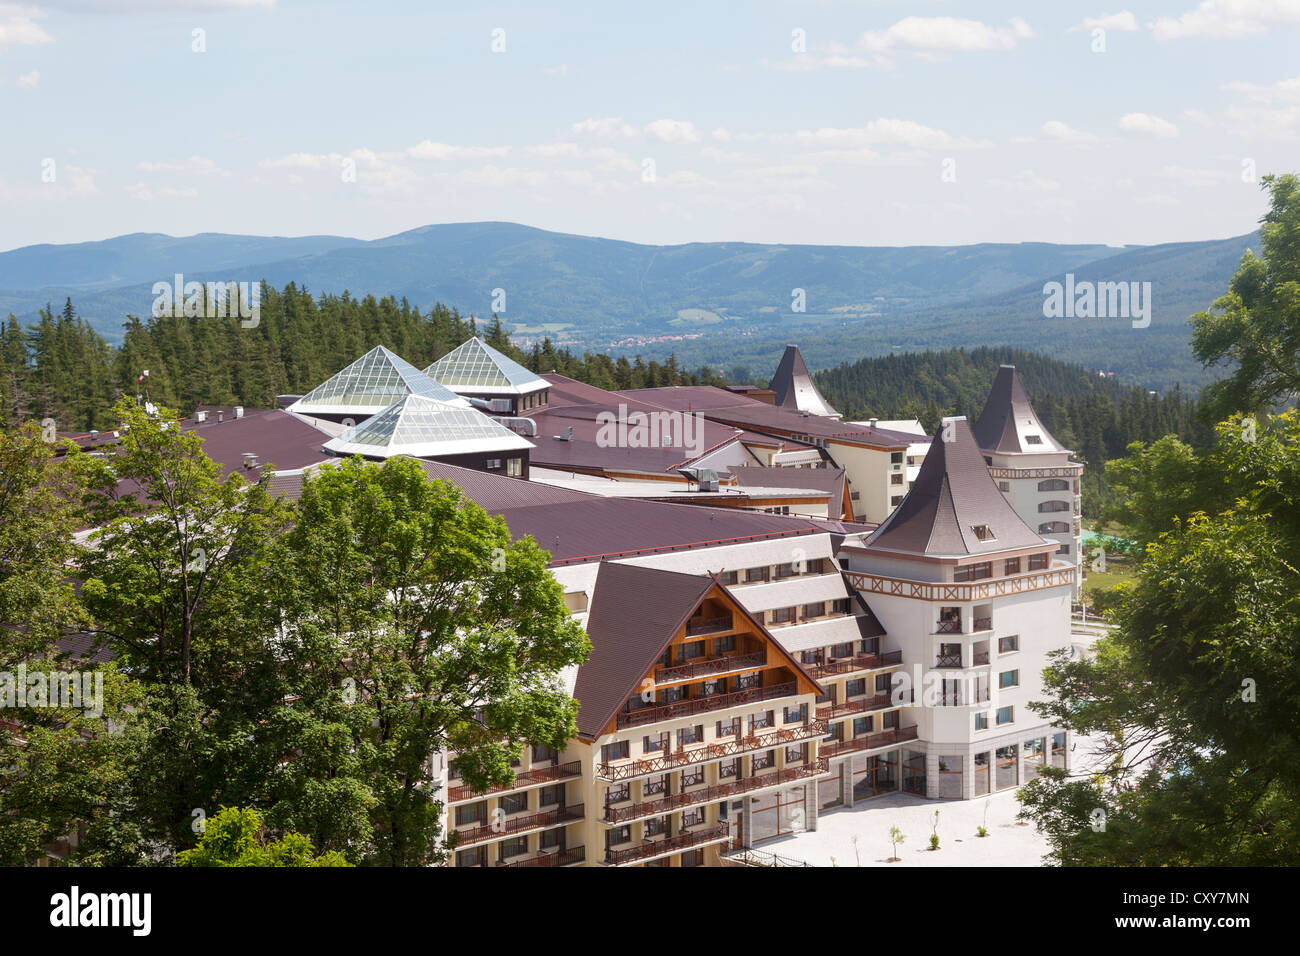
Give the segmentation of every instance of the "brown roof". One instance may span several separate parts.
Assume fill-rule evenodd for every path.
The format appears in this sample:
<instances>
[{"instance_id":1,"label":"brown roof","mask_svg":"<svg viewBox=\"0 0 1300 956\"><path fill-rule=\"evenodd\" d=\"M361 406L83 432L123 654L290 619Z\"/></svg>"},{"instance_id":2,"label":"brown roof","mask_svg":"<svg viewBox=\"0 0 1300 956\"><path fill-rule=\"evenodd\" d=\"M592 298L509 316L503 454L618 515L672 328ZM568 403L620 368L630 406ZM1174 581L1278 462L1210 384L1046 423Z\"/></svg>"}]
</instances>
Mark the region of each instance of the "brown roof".
<instances>
[{"instance_id":1,"label":"brown roof","mask_svg":"<svg viewBox=\"0 0 1300 956\"><path fill-rule=\"evenodd\" d=\"M189 419L181 424L187 433L196 435L204 440L203 452L221 465L224 472L239 471L254 482L261 470L246 471L243 466L243 453L252 451L262 469L271 464L279 471L296 470L331 458L322 449L329 436L291 413L278 409L246 409L242 418L227 417L225 421L217 422L213 413L202 424Z\"/></svg>"},{"instance_id":2,"label":"brown roof","mask_svg":"<svg viewBox=\"0 0 1300 956\"><path fill-rule=\"evenodd\" d=\"M983 409L972 430L980 449L1002 453L1035 453L1067 451L1050 433L1038 419L1014 365L1001 365ZM1021 438L1035 434L1041 436L1042 443L1029 443Z\"/></svg>"},{"instance_id":3,"label":"brown roof","mask_svg":"<svg viewBox=\"0 0 1300 956\"><path fill-rule=\"evenodd\" d=\"M816 387L797 346L788 344L769 387L775 394L775 405L785 408L825 416L838 416L838 412L827 402Z\"/></svg>"},{"instance_id":4,"label":"brown roof","mask_svg":"<svg viewBox=\"0 0 1300 956\"><path fill-rule=\"evenodd\" d=\"M1049 543L1027 526L1002 495L991 476L965 417L943 420L914 482L899 506L866 541L867 548L931 555L977 555ZM973 528L986 525L993 537L981 541ZM950 441L942 440L947 426L951 426Z\"/></svg>"},{"instance_id":5,"label":"brown roof","mask_svg":"<svg viewBox=\"0 0 1300 956\"><path fill-rule=\"evenodd\" d=\"M590 739L598 736L697 607L716 582L712 577L690 575L619 563L601 563L586 628L592 645L590 656L579 668L573 694L580 704L577 719L579 732Z\"/></svg>"},{"instance_id":6,"label":"brown roof","mask_svg":"<svg viewBox=\"0 0 1300 956\"><path fill-rule=\"evenodd\" d=\"M756 465L752 466L730 466L727 471L737 479L738 484L742 487L796 488L823 491L831 495L836 506L843 494L845 479L845 469L839 468L770 467Z\"/></svg>"}]
</instances>

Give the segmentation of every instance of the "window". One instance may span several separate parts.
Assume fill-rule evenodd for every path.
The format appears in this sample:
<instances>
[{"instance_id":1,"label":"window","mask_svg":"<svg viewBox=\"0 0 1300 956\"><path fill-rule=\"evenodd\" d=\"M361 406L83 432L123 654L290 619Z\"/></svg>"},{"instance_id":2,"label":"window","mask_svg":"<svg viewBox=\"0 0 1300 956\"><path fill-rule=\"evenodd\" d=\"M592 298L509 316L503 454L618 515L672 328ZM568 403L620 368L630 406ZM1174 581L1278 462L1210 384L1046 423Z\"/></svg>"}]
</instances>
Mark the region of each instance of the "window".
<instances>
[{"instance_id":1,"label":"window","mask_svg":"<svg viewBox=\"0 0 1300 956\"><path fill-rule=\"evenodd\" d=\"M1029 555L1028 564L1029 571L1046 569L1049 565L1050 559L1049 555L1044 553Z\"/></svg>"},{"instance_id":2,"label":"window","mask_svg":"<svg viewBox=\"0 0 1300 956\"><path fill-rule=\"evenodd\" d=\"M705 642L701 640L681 645L681 649L682 659L688 661L697 658L705 656Z\"/></svg>"},{"instance_id":3,"label":"window","mask_svg":"<svg viewBox=\"0 0 1300 956\"><path fill-rule=\"evenodd\" d=\"M720 738L730 736L739 736L741 732L741 718L734 717L727 721L718 721L716 725L716 736Z\"/></svg>"},{"instance_id":4,"label":"window","mask_svg":"<svg viewBox=\"0 0 1300 956\"><path fill-rule=\"evenodd\" d=\"M683 852L680 858L682 867L698 867L703 865L704 861L704 855L702 850L695 849Z\"/></svg>"},{"instance_id":5,"label":"window","mask_svg":"<svg viewBox=\"0 0 1300 956\"><path fill-rule=\"evenodd\" d=\"M646 819L644 826L644 832L645 836L655 836L666 833L667 823L666 818L662 817Z\"/></svg>"},{"instance_id":6,"label":"window","mask_svg":"<svg viewBox=\"0 0 1300 956\"><path fill-rule=\"evenodd\" d=\"M502 461L498 458L490 458L485 460L485 468L493 470L502 468Z\"/></svg>"},{"instance_id":7,"label":"window","mask_svg":"<svg viewBox=\"0 0 1300 956\"><path fill-rule=\"evenodd\" d=\"M998 645L998 652L1001 654L1013 652L1019 650L1018 641L1018 635L1012 635L999 638Z\"/></svg>"},{"instance_id":8,"label":"window","mask_svg":"<svg viewBox=\"0 0 1300 956\"><path fill-rule=\"evenodd\" d=\"M860 717L853 720L853 734L855 737L869 734L872 730L873 718L869 717Z\"/></svg>"},{"instance_id":9,"label":"window","mask_svg":"<svg viewBox=\"0 0 1300 956\"><path fill-rule=\"evenodd\" d=\"M891 679L892 675L888 673L875 675L875 688L876 693L888 693L891 689Z\"/></svg>"},{"instance_id":10,"label":"window","mask_svg":"<svg viewBox=\"0 0 1300 956\"><path fill-rule=\"evenodd\" d=\"M992 577L992 562L981 562L975 564L960 566L954 569L954 581L980 580Z\"/></svg>"},{"instance_id":11,"label":"window","mask_svg":"<svg viewBox=\"0 0 1300 956\"><path fill-rule=\"evenodd\" d=\"M750 716L750 733L752 734L756 731L774 726L774 711L770 710L759 714Z\"/></svg>"},{"instance_id":12,"label":"window","mask_svg":"<svg viewBox=\"0 0 1300 956\"><path fill-rule=\"evenodd\" d=\"M1071 506L1068 502L1060 500L1052 500L1039 503L1038 510L1041 513L1061 512L1070 510Z\"/></svg>"},{"instance_id":13,"label":"window","mask_svg":"<svg viewBox=\"0 0 1300 956\"><path fill-rule=\"evenodd\" d=\"M1020 572L1020 568L1021 566L1019 558L1013 558L1011 559L1006 559L1004 563L1004 575L1012 575Z\"/></svg>"},{"instance_id":14,"label":"window","mask_svg":"<svg viewBox=\"0 0 1300 956\"><path fill-rule=\"evenodd\" d=\"M825 602L819 602L815 603L802 605L801 616L805 619L818 618L824 616L825 612Z\"/></svg>"},{"instance_id":15,"label":"window","mask_svg":"<svg viewBox=\"0 0 1300 956\"><path fill-rule=\"evenodd\" d=\"M602 755L602 762L608 763L613 761L627 758L630 754L629 741L620 741L618 742L602 745L601 751Z\"/></svg>"},{"instance_id":16,"label":"window","mask_svg":"<svg viewBox=\"0 0 1300 956\"><path fill-rule=\"evenodd\" d=\"M677 732L677 744L679 749L686 745L702 742L704 738L704 728L702 724L680 729Z\"/></svg>"},{"instance_id":17,"label":"window","mask_svg":"<svg viewBox=\"0 0 1300 956\"><path fill-rule=\"evenodd\" d=\"M1065 521L1050 521L1040 523L1037 531L1041 534L1055 534L1070 533L1071 529L1071 525Z\"/></svg>"},{"instance_id":18,"label":"window","mask_svg":"<svg viewBox=\"0 0 1300 956\"><path fill-rule=\"evenodd\" d=\"M1057 478L1058 479L1048 479L1038 482L1038 489L1040 492L1061 491L1069 490L1069 483L1065 480Z\"/></svg>"},{"instance_id":19,"label":"window","mask_svg":"<svg viewBox=\"0 0 1300 956\"><path fill-rule=\"evenodd\" d=\"M563 806L565 802L565 789L563 784L548 786L541 788L539 792L539 807L545 807L558 805Z\"/></svg>"},{"instance_id":20,"label":"window","mask_svg":"<svg viewBox=\"0 0 1300 956\"><path fill-rule=\"evenodd\" d=\"M727 571L722 574L720 579L722 584L728 586L737 585L739 578L739 573L736 571Z\"/></svg>"},{"instance_id":21,"label":"window","mask_svg":"<svg viewBox=\"0 0 1300 956\"><path fill-rule=\"evenodd\" d=\"M891 452L891 459L890 457L891 464L901 464L903 461L903 452L899 451Z\"/></svg>"},{"instance_id":22,"label":"window","mask_svg":"<svg viewBox=\"0 0 1300 956\"><path fill-rule=\"evenodd\" d=\"M837 599L832 601L832 612L838 614L846 614L851 612L851 599L847 598Z\"/></svg>"},{"instance_id":23,"label":"window","mask_svg":"<svg viewBox=\"0 0 1300 956\"><path fill-rule=\"evenodd\" d=\"M768 576L768 567L748 568L745 573L745 582L767 581Z\"/></svg>"},{"instance_id":24,"label":"window","mask_svg":"<svg viewBox=\"0 0 1300 956\"><path fill-rule=\"evenodd\" d=\"M455 825L459 827L485 823L487 819L487 805L486 800L471 804L458 806L455 811Z\"/></svg>"},{"instance_id":25,"label":"window","mask_svg":"<svg viewBox=\"0 0 1300 956\"><path fill-rule=\"evenodd\" d=\"M1068 555L1070 552L1070 545L1067 543L1062 543L1058 549L1057 554L1063 554Z\"/></svg>"},{"instance_id":26,"label":"window","mask_svg":"<svg viewBox=\"0 0 1300 956\"><path fill-rule=\"evenodd\" d=\"M849 657L853 655L853 642L847 642L845 643L837 644L832 647L832 657L839 658Z\"/></svg>"},{"instance_id":27,"label":"window","mask_svg":"<svg viewBox=\"0 0 1300 956\"><path fill-rule=\"evenodd\" d=\"M556 849L561 850L565 848L565 835L566 831L563 827L551 830L543 831L539 837L539 850Z\"/></svg>"},{"instance_id":28,"label":"window","mask_svg":"<svg viewBox=\"0 0 1300 956\"><path fill-rule=\"evenodd\" d=\"M507 475L513 477L522 477L523 471L522 458L511 458L507 460Z\"/></svg>"},{"instance_id":29,"label":"window","mask_svg":"<svg viewBox=\"0 0 1300 956\"><path fill-rule=\"evenodd\" d=\"M1019 671L1017 669L999 673L999 687L1001 689L1019 686Z\"/></svg>"},{"instance_id":30,"label":"window","mask_svg":"<svg viewBox=\"0 0 1300 956\"><path fill-rule=\"evenodd\" d=\"M532 748L532 759L533 763L544 762L556 763L559 755L558 751L547 746L540 746L534 745Z\"/></svg>"},{"instance_id":31,"label":"window","mask_svg":"<svg viewBox=\"0 0 1300 956\"><path fill-rule=\"evenodd\" d=\"M610 829L606 831L606 842L607 846L613 846L629 842L631 839L631 830L630 826L624 825L625 826Z\"/></svg>"},{"instance_id":32,"label":"window","mask_svg":"<svg viewBox=\"0 0 1300 956\"><path fill-rule=\"evenodd\" d=\"M771 616L771 623L779 624L792 622L795 617L795 607L775 608L770 612Z\"/></svg>"},{"instance_id":33,"label":"window","mask_svg":"<svg viewBox=\"0 0 1300 956\"><path fill-rule=\"evenodd\" d=\"M903 482L903 475L900 473L894 473L896 474L891 474L890 479L892 485L901 485Z\"/></svg>"},{"instance_id":34,"label":"window","mask_svg":"<svg viewBox=\"0 0 1300 956\"><path fill-rule=\"evenodd\" d=\"M982 524L980 525L974 525L972 529L978 541L982 541L995 540L995 536L987 525Z\"/></svg>"},{"instance_id":35,"label":"window","mask_svg":"<svg viewBox=\"0 0 1300 956\"><path fill-rule=\"evenodd\" d=\"M882 717L882 728L887 730L899 728L899 723L900 711L895 710L884 714Z\"/></svg>"},{"instance_id":36,"label":"window","mask_svg":"<svg viewBox=\"0 0 1300 956\"><path fill-rule=\"evenodd\" d=\"M866 682L865 677L846 681L845 688L846 697L852 697L866 694Z\"/></svg>"},{"instance_id":37,"label":"window","mask_svg":"<svg viewBox=\"0 0 1300 956\"><path fill-rule=\"evenodd\" d=\"M681 778L681 787L689 787L703 784L705 779L705 771L703 766L698 766L683 771Z\"/></svg>"},{"instance_id":38,"label":"window","mask_svg":"<svg viewBox=\"0 0 1300 956\"><path fill-rule=\"evenodd\" d=\"M606 806L622 802L630 799L630 784L626 782L611 786L606 790L605 801Z\"/></svg>"},{"instance_id":39,"label":"window","mask_svg":"<svg viewBox=\"0 0 1300 956\"><path fill-rule=\"evenodd\" d=\"M701 683L701 696L712 696L725 691L725 678L719 678L717 679L706 680Z\"/></svg>"},{"instance_id":40,"label":"window","mask_svg":"<svg viewBox=\"0 0 1300 956\"><path fill-rule=\"evenodd\" d=\"M737 758L719 764L719 778L739 777L741 769L741 758Z\"/></svg>"},{"instance_id":41,"label":"window","mask_svg":"<svg viewBox=\"0 0 1300 956\"><path fill-rule=\"evenodd\" d=\"M687 828L705 823L705 811L702 806L682 812L682 824L683 828Z\"/></svg>"},{"instance_id":42,"label":"window","mask_svg":"<svg viewBox=\"0 0 1300 956\"><path fill-rule=\"evenodd\" d=\"M1010 492L1010 483L1007 481L999 481L998 486L1000 491L1005 493Z\"/></svg>"},{"instance_id":43,"label":"window","mask_svg":"<svg viewBox=\"0 0 1300 956\"><path fill-rule=\"evenodd\" d=\"M754 772L771 767L775 762L775 750L770 750L763 753L754 755L752 764L752 768Z\"/></svg>"},{"instance_id":44,"label":"window","mask_svg":"<svg viewBox=\"0 0 1300 956\"><path fill-rule=\"evenodd\" d=\"M802 704L797 708L785 707L783 710L783 723L801 722L805 720L807 715L807 704Z\"/></svg>"},{"instance_id":45,"label":"window","mask_svg":"<svg viewBox=\"0 0 1300 956\"><path fill-rule=\"evenodd\" d=\"M785 753L785 760L786 764L801 763L806 759L807 744L797 745L787 746Z\"/></svg>"},{"instance_id":46,"label":"window","mask_svg":"<svg viewBox=\"0 0 1300 956\"><path fill-rule=\"evenodd\" d=\"M668 742L663 735L653 737L646 735L643 741L643 753L652 753L661 751L665 749Z\"/></svg>"},{"instance_id":47,"label":"window","mask_svg":"<svg viewBox=\"0 0 1300 956\"><path fill-rule=\"evenodd\" d=\"M1010 706L998 708L996 721L998 725L1008 724L1013 722L1014 711L1014 707Z\"/></svg>"},{"instance_id":48,"label":"window","mask_svg":"<svg viewBox=\"0 0 1300 956\"><path fill-rule=\"evenodd\" d=\"M901 502L903 496L891 496L891 507L897 507Z\"/></svg>"},{"instance_id":49,"label":"window","mask_svg":"<svg viewBox=\"0 0 1300 956\"><path fill-rule=\"evenodd\" d=\"M528 810L528 803L529 791L524 791L516 794L508 794L502 797L501 802L501 808L508 815Z\"/></svg>"},{"instance_id":50,"label":"window","mask_svg":"<svg viewBox=\"0 0 1300 956\"><path fill-rule=\"evenodd\" d=\"M642 791L643 797L666 792L669 774L660 774L662 775L651 777L647 777L643 784Z\"/></svg>"},{"instance_id":51,"label":"window","mask_svg":"<svg viewBox=\"0 0 1300 956\"><path fill-rule=\"evenodd\" d=\"M988 712L979 712L974 715L974 730L983 730L988 728Z\"/></svg>"},{"instance_id":52,"label":"window","mask_svg":"<svg viewBox=\"0 0 1300 956\"><path fill-rule=\"evenodd\" d=\"M715 652L720 655L733 651L736 647L736 635L728 635L716 638L715 643Z\"/></svg>"},{"instance_id":53,"label":"window","mask_svg":"<svg viewBox=\"0 0 1300 956\"><path fill-rule=\"evenodd\" d=\"M792 563L784 563L776 566L776 575L777 579L782 579L788 577L795 576L796 572Z\"/></svg>"},{"instance_id":54,"label":"window","mask_svg":"<svg viewBox=\"0 0 1300 956\"><path fill-rule=\"evenodd\" d=\"M1042 444L1042 440L1041 436L1034 434L1027 434L1025 437L1026 443L1031 445Z\"/></svg>"},{"instance_id":55,"label":"window","mask_svg":"<svg viewBox=\"0 0 1300 956\"><path fill-rule=\"evenodd\" d=\"M486 866L488 846L481 846L458 852L456 858L458 867Z\"/></svg>"},{"instance_id":56,"label":"window","mask_svg":"<svg viewBox=\"0 0 1300 956\"><path fill-rule=\"evenodd\" d=\"M503 859L515 856L525 855L528 851L528 841L527 837L522 836L503 840L500 844L499 857Z\"/></svg>"}]
</instances>

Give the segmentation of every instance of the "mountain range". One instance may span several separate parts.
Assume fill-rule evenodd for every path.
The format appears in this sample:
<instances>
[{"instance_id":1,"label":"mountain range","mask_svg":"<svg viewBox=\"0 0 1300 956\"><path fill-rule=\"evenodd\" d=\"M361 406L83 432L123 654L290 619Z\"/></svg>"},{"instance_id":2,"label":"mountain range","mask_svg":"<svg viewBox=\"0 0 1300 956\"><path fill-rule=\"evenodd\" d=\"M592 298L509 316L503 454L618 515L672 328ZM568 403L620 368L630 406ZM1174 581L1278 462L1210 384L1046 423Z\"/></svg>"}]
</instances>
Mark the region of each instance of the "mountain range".
<instances>
[{"instance_id":1,"label":"mountain range","mask_svg":"<svg viewBox=\"0 0 1300 956\"><path fill-rule=\"evenodd\" d=\"M814 369L892 351L999 344L1045 352L1156 389L1203 384L1210 377L1189 354L1187 317L1222 294L1245 249L1259 239L1257 233L1222 240L1146 246L1035 243L894 247L791 245L720 242L659 246L551 232L504 221L431 225L371 241L336 236L266 237L208 233L185 237L141 233L70 245L35 245L0 253L0 311L31 323L42 306L71 297L78 311L110 342L119 341L125 315L148 316L155 282L232 280L295 283L314 292L404 297L425 309L439 301L475 316L497 315L524 348L543 337L574 349L661 358L672 352L688 367L704 364L763 377L773 368L786 342L798 341ZM1154 307L1150 327L1138 330L1122 319L1044 319L1042 286L1072 273L1078 281L1151 282Z\"/></svg>"}]
</instances>

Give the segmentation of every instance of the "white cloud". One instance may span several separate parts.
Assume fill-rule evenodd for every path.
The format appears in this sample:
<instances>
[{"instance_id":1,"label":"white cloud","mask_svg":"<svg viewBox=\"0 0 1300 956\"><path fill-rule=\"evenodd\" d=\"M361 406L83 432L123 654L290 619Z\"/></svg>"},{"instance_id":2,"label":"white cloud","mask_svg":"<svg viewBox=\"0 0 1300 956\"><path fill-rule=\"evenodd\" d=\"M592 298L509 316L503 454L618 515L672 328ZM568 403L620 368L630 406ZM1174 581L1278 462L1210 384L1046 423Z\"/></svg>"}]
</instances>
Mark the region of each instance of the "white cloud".
<instances>
[{"instance_id":1,"label":"white cloud","mask_svg":"<svg viewBox=\"0 0 1300 956\"><path fill-rule=\"evenodd\" d=\"M1048 139L1069 144L1089 144L1097 142L1099 138L1095 135L1087 132L1074 129L1062 122L1053 120L1044 123L1041 130L1044 137Z\"/></svg>"},{"instance_id":2,"label":"white cloud","mask_svg":"<svg viewBox=\"0 0 1300 956\"><path fill-rule=\"evenodd\" d=\"M1204 37L1215 38L1253 36L1265 33L1272 27L1300 27L1300 5L1293 0L1205 0L1194 9L1177 17L1160 17L1148 24L1156 40L1163 42L1191 37Z\"/></svg>"},{"instance_id":3,"label":"white cloud","mask_svg":"<svg viewBox=\"0 0 1300 956\"><path fill-rule=\"evenodd\" d=\"M978 141L954 136L943 130L925 126L916 122L891 118L882 118L868 122L864 127L838 128L826 127L815 130L800 130L791 135L781 134L769 138L777 142L792 142L805 146L837 147L900 146L918 149L978 148L989 145L986 141Z\"/></svg>"},{"instance_id":4,"label":"white cloud","mask_svg":"<svg viewBox=\"0 0 1300 956\"><path fill-rule=\"evenodd\" d=\"M593 135L599 138L616 138L631 139L637 135L637 129L629 124L625 123L621 117L591 118L572 124L571 131L576 135Z\"/></svg>"},{"instance_id":5,"label":"white cloud","mask_svg":"<svg viewBox=\"0 0 1300 956\"><path fill-rule=\"evenodd\" d=\"M1069 28L1068 32L1077 32L1086 30L1099 29L1118 32L1135 32L1140 29L1136 17L1129 10L1113 14L1104 13L1097 17L1085 18L1081 23Z\"/></svg>"},{"instance_id":6,"label":"white cloud","mask_svg":"<svg viewBox=\"0 0 1300 956\"><path fill-rule=\"evenodd\" d=\"M993 27L979 21L949 17L912 17L902 19L884 31L866 31L859 40L859 47L866 52L883 53L893 51L906 51L918 53L942 53L1007 50L1013 49L1019 42L1033 38L1033 29L1021 18L1012 18L1007 26Z\"/></svg>"},{"instance_id":7,"label":"white cloud","mask_svg":"<svg viewBox=\"0 0 1300 956\"><path fill-rule=\"evenodd\" d=\"M433 142L426 139L404 151L404 155L417 159L454 160L497 158L505 156L510 152L510 146L496 147L459 146Z\"/></svg>"},{"instance_id":8,"label":"white cloud","mask_svg":"<svg viewBox=\"0 0 1300 956\"><path fill-rule=\"evenodd\" d=\"M1061 185L1059 181L1039 176L1031 168L1017 172L1012 177L988 179L988 184L997 188L1011 191L1032 193L1043 192L1054 192L1060 189Z\"/></svg>"},{"instance_id":9,"label":"white cloud","mask_svg":"<svg viewBox=\"0 0 1300 956\"><path fill-rule=\"evenodd\" d=\"M25 89L34 89L39 85L40 74L38 70L33 69L29 72L18 77L16 82L19 87Z\"/></svg>"},{"instance_id":10,"label":"white cloud","mask_svg":"<svg viewBox=\"0 0 1300 956\"><path fill-rule=\"evenodd\" d=\"M1140 135L1150 135L1160 138L1171 138L1178 135L1178 130L1175 124L1154 115L1140 112L1134 112L1123 115L1119 122L1120 129L1125 132Z\"/></svg>"},{"instance_id":11,"label":"white cloud","mask_svg":"<svg viewBox=\"0 0 1300 956\"><path fill-rule=\"evenodd\" d=\"M131 198L138 201L153 201L157 199L178 198L196 198L199 194L197 189L186 187L181 188L173 187L162 187L150 186L143 182L138 182L124 187Z\"/></svg>"},{"instance_id":12,"label":"white cloud","mask_svg":"<svg viewBox=\"0 0 1300 956\"><path fill-rule=\"evenodd\" d=\"M1255 101L1271 104L1280 103L1300 103L1300 76L1268 85L1263 85L1240 81L1236 81L1223 84L1220 88L1227 92L1242 94Z\"/></svg>"},{"instance_id":13,"label":"white cloud","mask_svg":"<svg viewBox=\"0 0 1300 956\"><path fill-rule=\"evenodd\" d=\"M1149 195L1136 197L1133 201L1138 204L1143 205L1176 206L1179 205L1179 201L1174 197L1162 194L1153 194Z\"/></svg>"},{"instance_id":14,"label":"white cloud","mask_svg":"<svg viewBox=\"0 0 1300 956\"><path fill-rule=\"evenodd\" d=\"M35 21L45 15L42 11L34 7L4 3L0 3L0 47L8 46L39 45L53 42L54 38L50 35Z\"/></svg>"},{"instance_id":15,"label":"white cloud","mask_svg":"<svg viewBox=\"0 0 1300 956\"><path fill-rule=\"evenodd\" d=\"M192 173L230 175L228 171L222 169L211 159L198 155L192 155L185 160L153 161L143 161L137 164L137 170L148 173L161 173L188 172Z\"/></svg>"},{"instance_id":16,"label":"white cloud","mask_svg":"<svg viewBox=\"0 0 1300 956\"><path fill-rule=\"evenodd\" d=\"M567 76L568 72L568 68L567 64L561 64L551 67L543 67L542 71L544 75L553 76Z\"/></svg>"},{"instance_id":17,"label":"white cloud","mask_svg":"<svg viewBox=\"0 0 1300 956\"><path fill-rule=\"evenodd\" d=\"M1172 165L1162 167L1159 174L1161 178L1170 180L1184 186L1195 188L1204 188L1239 179L1239 175L1226 170L1194 168Z\"/></svg>"},{"instance_id":18,"label":"white cloud","mask_svg":"<svg viewBox=\"0 0 1300 956\"><path fill-rule=\"evenodd\" d=\"M666 143L697 143L700 137L692 122L667 119L660 119L647 124L644 129L647 135Z\"/></svg>"}]
</instances>

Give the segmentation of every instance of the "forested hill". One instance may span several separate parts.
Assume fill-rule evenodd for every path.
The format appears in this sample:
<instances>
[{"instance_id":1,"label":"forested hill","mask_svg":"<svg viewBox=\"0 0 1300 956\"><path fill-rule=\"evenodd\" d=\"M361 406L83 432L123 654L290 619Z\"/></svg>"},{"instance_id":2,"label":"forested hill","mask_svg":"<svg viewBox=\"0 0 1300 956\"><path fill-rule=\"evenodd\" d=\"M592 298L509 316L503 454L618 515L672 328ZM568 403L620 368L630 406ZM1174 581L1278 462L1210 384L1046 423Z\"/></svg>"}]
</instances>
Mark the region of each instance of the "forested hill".
<instances>
[{"instance_id":1,"label":"forested hill","mask_svg":"<svg viewBox=\"0 0 1300 956\"><path fill-rule=\"evenodd\" d=\"M1211 437L1196 415L1196 402L1176 387L1159 395L1098 375L1098 371L1030 352L1011 348L977 348L901 354L863 359L815 374L815 381L827 399L848 419L881 418L918 418L933 433L942 415L967 415L973 422L981 411L999 365L1014 364L1038 414L1056 438L1091 465L1122 456L1129 442L1154 440L1171 433L1199 446ZM1093 467L1090 484L1099 480L1099 468Z\"/></svg>"}]
</instances>

